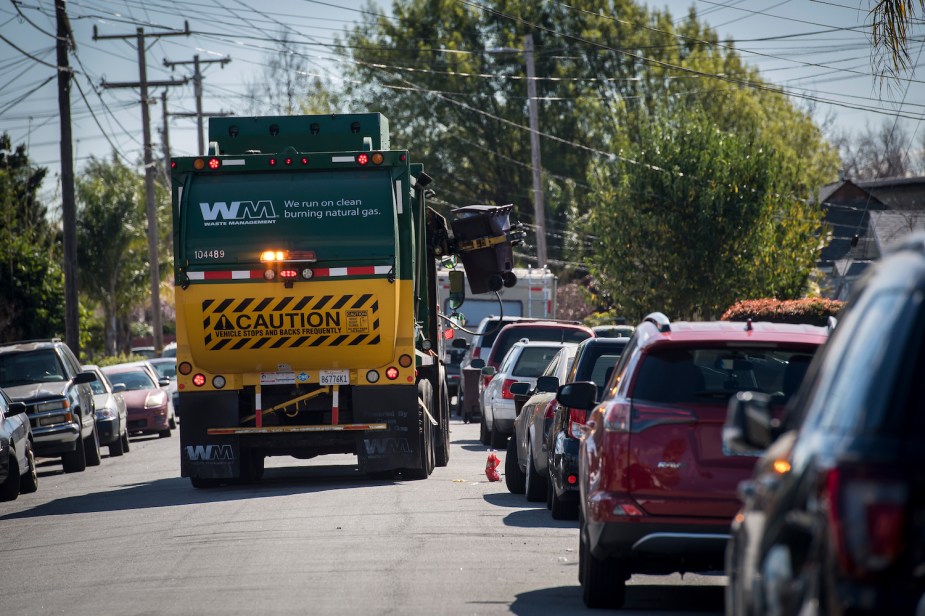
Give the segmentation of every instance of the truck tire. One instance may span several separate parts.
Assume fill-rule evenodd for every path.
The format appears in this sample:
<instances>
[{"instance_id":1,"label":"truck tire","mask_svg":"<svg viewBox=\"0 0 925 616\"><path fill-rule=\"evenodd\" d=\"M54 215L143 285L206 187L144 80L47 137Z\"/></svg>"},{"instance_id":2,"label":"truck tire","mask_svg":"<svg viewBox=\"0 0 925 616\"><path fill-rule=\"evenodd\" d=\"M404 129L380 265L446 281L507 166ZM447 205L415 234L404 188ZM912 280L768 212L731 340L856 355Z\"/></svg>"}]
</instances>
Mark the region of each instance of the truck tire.
<instances>
[{"instance_id":1,"label":"truck tire","mask_svg":"<svg viewBox=\"0 0 925 616\"><path fill-rule=\"evenodd\" d=\"M509 491L514 494L523 494L525 490L525 476L519 465L517 452L516 439L511 438L508 443L505 459L505 482Z\"/></svg>"},{"instance_id":2,"label":"truck tire","mask_svg":"<svg viewBox=\"0 0 925 616\"><path fill-rule=\"evenodd\" d=\"M20 493L24 494L37 492L38 486L38 481L37 470L34 455L31 444L31 442L27 442L26 448L27 468L27 472L21 476L20 485Z\"/></svg>"},{"instance_id":3,"label":"truck tire","mask_svg":"<svg viewBox=\"0 0 925 616\"><path fill-rule=\"evenodd\" d=\"M9 449L8 453L9 459L9 468L7 478L0 487L0 501L11 501L16 500L20 492L21 480L18 461L15 450Z\"/></svg>"},{"instance_id":4,"label":"truck tire","mask_svg":"<svg viewBox=\"0 0 925 616\"><path fill-rule=\"evenodd\" d=\"M435 467L434 442L434 427L422 410L418 409L419 422L419 433L420 455L419 466L407 469L403 473L407 479L418 480L426 479ZM429 381L423 380L419 383L419 394L429 409L433 408L432 390Z\"/></svg>"},{"instance_id":5,"label":"truck tire","mask_svg":"<svg viewBox=\"0 0 925 616\"><path fill-rule=\"evenodd\" d=\"M449 430L450 412L449 393L445 383L444 383L441 389L442 394L440 405L440 413L438 419L439 425L436 431L435 449L435 466L440 467L447 467L450 455L450 441Z\"/></svg>"},{"instance_id":6,"label":"truck tire","mask_svg":"<svg viewBox=\"0 0 925 616\"><path fill-rule=\"evenodd\" d=\"M85 448L82 441L78 439L75 445L75 450L62 455L62 465L65 473L83 472L87 465L86 461Z\"/></svg>"},{"instance_id":7,"label":"truck tire","mask_svg":"<svg viewBox=\"0 0 925 616\"><path fill-rule=\"evenodd\" d=\"M84 440L85 456L87 466L99 466L101 463L101 457L99 439L95 424L94 425L91 437Z\"/></svg>"}]
</instances>

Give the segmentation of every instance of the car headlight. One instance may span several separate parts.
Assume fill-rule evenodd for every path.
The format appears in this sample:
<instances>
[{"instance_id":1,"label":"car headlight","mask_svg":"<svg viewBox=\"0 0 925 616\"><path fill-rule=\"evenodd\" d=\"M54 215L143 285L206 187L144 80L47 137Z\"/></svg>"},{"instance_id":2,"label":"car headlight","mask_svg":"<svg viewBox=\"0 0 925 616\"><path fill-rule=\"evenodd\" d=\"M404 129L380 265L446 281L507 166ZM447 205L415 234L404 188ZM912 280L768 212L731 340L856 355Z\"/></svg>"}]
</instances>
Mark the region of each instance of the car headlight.
<instances>
[{"instance_id":1,"label":"car headlight","mask_svg":"<svg viewBox=\"0 0 925 616\"><path fill-rule=\"evenodd\" d=\"M145 408L148 409L158 407L165 406L167 402L166 392L162 390L153 390L147 394L145 404Z\"/></svg>"},{"instance_id":2,"label":"car headlight","mask_svg":"<svg viewBox=\"0 0 925 616\"><path fill-rule=\"evenodd\" d=\"M58 399L35 404L32 408L35 413L59 410L67 410L70 406L70 401L65 398Z\"/></svg>"},{"instance_id":3,"label":"car headlight","mask_svg":"<svg viewBox=\"0 0 925 616\"><path fill-rule=\"evenodd\" d=\"M96 419L101 420L116 419L118 415L114 410L108 407L104 407L96 410Z\"/></svg>"}]
</instances>

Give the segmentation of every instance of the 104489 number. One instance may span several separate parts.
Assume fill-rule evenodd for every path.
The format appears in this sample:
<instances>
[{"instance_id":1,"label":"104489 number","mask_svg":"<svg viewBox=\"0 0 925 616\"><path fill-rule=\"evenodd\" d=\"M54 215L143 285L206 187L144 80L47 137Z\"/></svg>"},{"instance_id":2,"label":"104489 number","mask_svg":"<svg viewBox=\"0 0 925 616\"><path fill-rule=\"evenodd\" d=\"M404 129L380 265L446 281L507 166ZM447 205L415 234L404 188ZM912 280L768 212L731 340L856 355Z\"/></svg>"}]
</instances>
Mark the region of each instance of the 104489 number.
<instances>
[{"instance_id":1,"label":"104489 number","mask_svg":"<svg viewBox=\"0 0 925 616\"><path fill-rule=\"evenodd\" d=\"M225 251L220 249L221 250L194 250L194 257L197 259L217 259L225 257Z\"/></svg>"}]
</instances>

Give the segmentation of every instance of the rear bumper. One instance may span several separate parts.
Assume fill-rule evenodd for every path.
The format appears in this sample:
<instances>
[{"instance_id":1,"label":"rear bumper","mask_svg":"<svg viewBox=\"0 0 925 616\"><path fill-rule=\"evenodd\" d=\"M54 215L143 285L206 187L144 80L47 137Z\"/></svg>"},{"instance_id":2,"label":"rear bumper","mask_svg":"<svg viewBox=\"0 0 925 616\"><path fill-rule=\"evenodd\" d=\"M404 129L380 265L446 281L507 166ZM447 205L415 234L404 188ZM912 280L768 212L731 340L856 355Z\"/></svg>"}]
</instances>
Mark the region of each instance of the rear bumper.
<instances>
[{"instance_id":1,"label":"rear bumper","mask_svg":"<svg viewBox=\"0 0 925 616\"><path fill-rule=\"evenodd\" d=\"M579 470L579 451L580 441L567 437L564 433L560 433L556 436L553 446L553 450L549 456L549 472L557 497L564 501L579 500L579 491L577 479ZM572 483L567 482L569 476L575 477L576 481Z\"/></svg>"},{"instance_id":2,"label":"rear bumper","mask_svg":"<svg viewBox=\"0 0 925 616\"><path fill-rule=\"evenodd\" d=\"M598 523L590 522L586 524L590 550L598 559L615 558L625 563L631 573L665 574L674 572L701 571L723 571L725 567L725 550L729 535L729 522L692 522L675 519L671 521L654 521L650 518L627 518L623 521Z\"/></svg>"}]
</instances>

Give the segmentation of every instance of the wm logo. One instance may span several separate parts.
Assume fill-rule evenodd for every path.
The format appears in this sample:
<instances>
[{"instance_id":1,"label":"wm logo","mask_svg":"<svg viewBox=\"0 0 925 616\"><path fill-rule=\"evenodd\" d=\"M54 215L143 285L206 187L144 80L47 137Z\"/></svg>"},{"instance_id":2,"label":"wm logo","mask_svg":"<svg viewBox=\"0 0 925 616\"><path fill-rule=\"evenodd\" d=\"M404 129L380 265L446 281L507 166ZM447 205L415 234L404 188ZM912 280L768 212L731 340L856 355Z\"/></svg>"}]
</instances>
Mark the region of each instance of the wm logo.
<instances>
[{"instance_id":1,"label":"wm logo","mask_svg":"<svg viewBox=\"0 0 925 616\"><path fill-rule=\"evenodd\" d=\"M186 446L187 455L190 461L213 461L217 460L234 461L234 452L232 446L226 444L224 445L206 445Z\"/></svg>"},{"instance_id":2,"label":"wm logo","mask_svg":"<svg viewBox=\"0 0 925 616\"><path fill-rule=\"evenodd\" d=\"M204 221L215 221L220 218L224 220L263 219L273 219L277 218L272 202L268 200L261 200L255 204L251 201L232 201L229 206L228 202L199 203Z\"/></svg>"},{"instance_id":3,"label":"wm logo","mask_svg":"<svg viewBox=\"0 0 925 616\"><path fill-rule=\"evenodd\" d=\"M407 439L403 438L384 438L382 439L364 439L364 444L367 455L382 455L399 453L404 454L411 454L412 452Z\"/></svg>"}]
</instances>

